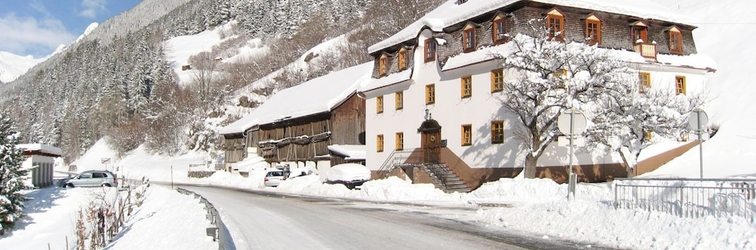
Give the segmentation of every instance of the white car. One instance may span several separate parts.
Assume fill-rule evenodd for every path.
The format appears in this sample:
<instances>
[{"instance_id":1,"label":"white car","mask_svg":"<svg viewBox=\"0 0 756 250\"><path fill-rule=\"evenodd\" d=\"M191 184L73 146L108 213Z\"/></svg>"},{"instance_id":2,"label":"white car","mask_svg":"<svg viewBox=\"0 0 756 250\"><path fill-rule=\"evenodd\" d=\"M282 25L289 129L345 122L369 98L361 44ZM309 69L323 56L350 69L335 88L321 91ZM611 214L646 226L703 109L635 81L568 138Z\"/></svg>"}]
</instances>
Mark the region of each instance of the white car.
<instances>
[{"instance_id":1,"label":"white car","mask_svg":"<svg viewBox=\"0 0 756 250\"><path fill-rule=\"evenodd\" d=\"M371 179L371 172L368 168L363 165L354 163L347 163L343 164L336 165L326 170L322 176L321 174L321 179L324 183L333 184L341 184L345 185L348 189L354 189L360 186Z\"/></svg>"},{"instance_id":2,"label":"white car","mask_svg":"<svg viewBox=\"0 0 756 250\"><path fill-rule=\"evenodd\" d=\"M273 170L267 172L265 177L264 180L264 185L267 187L277 187L282 181L286 180L286 177L283 170Z\"/></svg>"},{"instance_id":3,"label":"white car","mask_svg":"<svg viewBox=\"0 0 756 250\"><path fill-rule=\"evenodd\" d=\"M69 188L78 187L117 187L118 183L117 178L115 174L109 171L105 170L89 170L81 173L73 178L67 179L64 186Z\"/></svg>"}]
</instances>

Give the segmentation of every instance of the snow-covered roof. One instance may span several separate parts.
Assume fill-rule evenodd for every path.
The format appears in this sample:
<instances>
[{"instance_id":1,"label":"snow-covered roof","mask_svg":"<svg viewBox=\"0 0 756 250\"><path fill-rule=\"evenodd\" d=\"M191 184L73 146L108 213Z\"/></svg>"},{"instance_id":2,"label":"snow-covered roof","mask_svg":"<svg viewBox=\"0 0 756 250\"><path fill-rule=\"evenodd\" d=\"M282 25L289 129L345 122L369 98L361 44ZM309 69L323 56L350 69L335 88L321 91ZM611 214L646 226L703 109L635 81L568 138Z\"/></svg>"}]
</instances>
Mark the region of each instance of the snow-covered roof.
<instances>
[{"instance_id":1,"label":"snow-covered roof","mask_svg":"<svg viewBox=\"0 0 756 250\"><path fill-rule=\"evenodd\" d=\"M280 91L250 113L238 120L218 130L220 134L232 134L241 133L254 126L271 123L280 120L301 117L330 111L345 100L359 89L361 85L369 79L372 71L373 62L368 62L326 75Z\"/></svg>"},{"instance_id":2,"label":"snow-covered roof","mask_svg":"<svg viewBox=\"0 0 756 250\"><path fill-rule=\"evenodd\" d=\"M345 156L345 160L365 160L366 156L366 151L367 147L364 145L328 145L328 149L333 152Z\"/></svg>"},{"instance_id":3,"label":"snow-covered roof","mask_svg":"<svg viewBox=\"0 0 756 250\"><path fill-rule=\"evenodd\" d=\"M713 59L705 55L698 54L684 55L658 54L656 62L649 62L637 52L611 49L612 54L630 63L654 65L659 65L675 67L680 67L698 69L709 71L716 70L717 66ZM513 51L514 47L513 43L508 44L483 48L473 52L456 55L448 59L442 68L442 71L451 70L470 65L495 59L494 55L506 56Z\"/></svg>"},{"instance_id":4,"label":"snow-covered roof","mask_svg":"<svg viewBox=\"0 0 756 250\"><path fill-rule=\"evenodd\" d=\"M472 17L484 14L495 10L525 0L483 0L469 1L463 4L457 4L457 0L449 0L397 33L390 37L369 47L367 51L371 54L399 43L413 39L417 36L423 27L427 27L436 32L440 32L445 28L463 21L467 20ZM626 15L647 19L662 20L682 24L693 23L690 19L686 17L680 16L668 8L649 0L529 0L532 2L579 8Z\"/></svg>"},{"instance_id":5,"label":"snow-covered roof","mask_svg":"<svg viewBox=\"0 0 756 250\"><path fill-rule=\"evenodd\" d=\"M405 70L400 72L394 73L387 76L375 79L376 78L372 78L363 85L360 91L367 91L376 89L394 84L405 81L410 79L412 75L412 70Z\"/></svg>"},{"instance_id":6,"label":"snow-covered roof","mask_svg":"<svg viewBox=\"0 0 756 250\"><path fill-rule=\"evenodd\" d=\"M62 154L62 149L50 145L42 144L19 144L15 146L22 149L26 152L37 152L61 156Z\"/></svg>"}]
</instances>

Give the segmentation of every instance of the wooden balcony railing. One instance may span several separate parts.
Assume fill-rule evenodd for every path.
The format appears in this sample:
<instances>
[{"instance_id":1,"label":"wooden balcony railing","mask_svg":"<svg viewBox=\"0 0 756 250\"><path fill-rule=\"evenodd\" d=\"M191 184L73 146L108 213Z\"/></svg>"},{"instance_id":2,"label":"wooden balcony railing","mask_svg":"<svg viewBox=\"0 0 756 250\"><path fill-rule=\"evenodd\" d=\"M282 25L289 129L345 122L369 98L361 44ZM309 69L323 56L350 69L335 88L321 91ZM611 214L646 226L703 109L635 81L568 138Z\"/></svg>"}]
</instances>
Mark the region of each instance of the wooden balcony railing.
<instances>
[{"instance_id":1,"label":"wooden balcony railing","mask_svg":"<svg viewBox=\"0 0 756 250\"><path fill-rule=\"evenodd\" d=\"M657 60L657 45L654 43L646 43L640 42L642 43L635 43L634 46L634 51L638 53L643 57L647 59L650 59Z\"/></svg>"}]
</instances>

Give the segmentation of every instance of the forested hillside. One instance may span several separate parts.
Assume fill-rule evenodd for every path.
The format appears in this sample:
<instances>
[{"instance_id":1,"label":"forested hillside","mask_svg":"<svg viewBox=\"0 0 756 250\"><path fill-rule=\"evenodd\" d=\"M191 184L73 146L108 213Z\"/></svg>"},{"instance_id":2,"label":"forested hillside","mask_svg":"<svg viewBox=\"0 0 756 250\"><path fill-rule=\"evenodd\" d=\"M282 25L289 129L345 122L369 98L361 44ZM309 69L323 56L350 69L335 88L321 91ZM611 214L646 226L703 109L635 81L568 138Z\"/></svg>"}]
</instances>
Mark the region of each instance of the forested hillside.
<instances>
[{"instance_id":1,"label":"forested hillside","mask_svg":"<svg viewBox=\"0 0 756 250\"><path fill-rule=\"evenodd\" d=\"M145 0L131 10L109 20L62 52L39 64L11 83L0 85L0 109L15 119L24 142L50 144L63 148L65 156L70 162L104 136L122 153L142 145L153 152L171 154L194 150L211 150L218 141L217 134L205 122L208 118L227 117L226 124L236 117L223 114L229 104L253 108L259 103L237 100L231 93L290 64L311 48L329 39L343 35L350 41L324 56L329 60L319 60L320 65L308 71L287 72L276 77L268 85L244 88L266 96L276 89L288 87L329 72L370 60L366 52L367 47L402 28L439 4L442 0L307 0L297 1L277 0ZM231 27L224 35L228 38L211 50L189 57L194 70L211 72L212 77L195 77L189 82L180 82L165 57L165 41L176 36L196 34L220 25ZM269 53L229 63L215 64L214 59L238 53L238 48L252 39L261 39Z\"/></svg>"}]
</instances>

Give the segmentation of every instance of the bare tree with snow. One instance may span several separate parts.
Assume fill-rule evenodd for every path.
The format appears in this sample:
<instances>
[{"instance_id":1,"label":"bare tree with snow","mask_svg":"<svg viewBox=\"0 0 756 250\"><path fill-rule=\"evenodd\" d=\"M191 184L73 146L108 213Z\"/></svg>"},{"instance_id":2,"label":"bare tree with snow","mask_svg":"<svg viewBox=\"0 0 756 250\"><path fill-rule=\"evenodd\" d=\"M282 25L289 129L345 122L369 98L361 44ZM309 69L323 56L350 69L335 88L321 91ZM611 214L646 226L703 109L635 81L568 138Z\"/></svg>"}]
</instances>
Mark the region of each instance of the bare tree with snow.
<instances>
[{"instance_id":1,"label":"bare tree with snow","mask_svg":"<svg viewBox=\"0 0 756 250\"><path fill-rule=\"evenodd\" d=\"M525 178L535 178L537 162L552 141L562 133L558 131L556 124L560 113L567 109L574 108L582 110L591 119L587 136L592 145L606 145L611 150L617 150L642 140L643 133L634 133L643 130L645 126L677 128L681 123L679 116L685 110L676 110L670 118L662 118L672 108L663 110L648 108L649 103L678 103L682 106L686 101L674 102L679 97L659 95L639 95L637 73L629 67L629 63L621 58L616 51L590 46L584 43L551 41L541 20L530 20L531 36L522 34L515 36L510 43L511 50L497 54L509 76L504 87L505 96L501 100L503 107L514 115L519 123L512 126L514 130L514 137L522 142L527 152L525 159ZM637 119L641 124L626 121L625 119ZM670 133L676 130L670 129Z\"/></svg>"}]
</instances>

